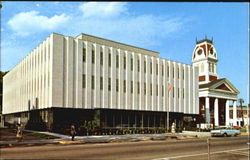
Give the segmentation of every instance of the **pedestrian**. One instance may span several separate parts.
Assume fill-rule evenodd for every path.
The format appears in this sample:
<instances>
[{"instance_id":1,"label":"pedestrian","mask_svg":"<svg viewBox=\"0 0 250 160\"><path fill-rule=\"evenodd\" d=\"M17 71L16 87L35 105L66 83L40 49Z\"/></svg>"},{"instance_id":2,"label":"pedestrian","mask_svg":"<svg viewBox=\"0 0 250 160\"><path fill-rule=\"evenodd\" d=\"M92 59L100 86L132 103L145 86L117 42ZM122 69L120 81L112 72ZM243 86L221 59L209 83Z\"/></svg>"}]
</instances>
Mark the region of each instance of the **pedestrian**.
<instances>
[{"instance_id":1,"label":"pedestrian","mask_svg":"<svg viewBox=\"0 0 250 160\"><path fill-rule=\"evenodd\" d=\"M23 139L22 125L20 124L18 124L17 127L17 132L16 137L18 142L22 141Z\"/></svg>"},{"instance_id":2,"label":"pedestrian","mask_svg":"<svg viewBox=\"0 0 250 160\"><path fill-rule=\"evenodd\" d=\"M73 125L71 125L71 129L70 133L72 137L71 140L74 141L74 138L76 134L75 126Z\"/></svg>"},{"instance_id":3,"label":"pedestrian","mask_svg":"<svg viewBox=\"0 0 250 160\"><path fill-rule=\"evenodd\" d=\"M174 134L175 134L176 130L176 126L174 122L173 121L171 128L171 133Z\"/></svg>"}]
</instances>

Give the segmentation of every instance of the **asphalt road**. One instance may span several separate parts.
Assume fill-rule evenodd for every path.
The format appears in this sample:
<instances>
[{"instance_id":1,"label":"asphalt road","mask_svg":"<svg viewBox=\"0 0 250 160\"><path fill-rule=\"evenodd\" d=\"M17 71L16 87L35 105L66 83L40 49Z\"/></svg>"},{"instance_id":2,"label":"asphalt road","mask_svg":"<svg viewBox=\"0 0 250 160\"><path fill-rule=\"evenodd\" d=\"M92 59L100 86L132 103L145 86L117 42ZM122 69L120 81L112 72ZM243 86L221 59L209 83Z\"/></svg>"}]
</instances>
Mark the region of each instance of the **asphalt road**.
<instances>
[{"instance_id":1,"label":"asphalt road","mask_svg":"<svg viewBox=\"0 0 250 160\"><path fill-rule=\"evenodd\" d=\"M207 141L204 137L199 139L181 140L150 141L139 142L109 143L96 144L52 145L36 146L28 147L24 147L2 148L0 157L4 159L92 159L96 160L125 159L131 160L136 159L144 159L142 160L151 159L159 160L178 159L185 160L189 159L196 160L202 160L207 159L208 155L207 154ZM223 159L228 160L249 160L249 155L248 136L240 136L238 137L221 137L211 138L211 150L210 148L211 156L211 160Z\"/></svg>"}]
</instances>

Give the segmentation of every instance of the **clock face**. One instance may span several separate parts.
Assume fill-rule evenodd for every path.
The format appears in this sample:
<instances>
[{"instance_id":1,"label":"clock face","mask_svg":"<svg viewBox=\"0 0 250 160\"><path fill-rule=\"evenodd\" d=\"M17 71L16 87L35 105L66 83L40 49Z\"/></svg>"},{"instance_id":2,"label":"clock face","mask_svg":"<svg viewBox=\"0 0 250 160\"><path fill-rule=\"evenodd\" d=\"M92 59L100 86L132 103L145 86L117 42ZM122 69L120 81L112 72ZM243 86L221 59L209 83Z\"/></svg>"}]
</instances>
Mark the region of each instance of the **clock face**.
<instances>
[{"instance_id":1,"label":"clock face","mask_svg":"<svg viewBox=\"0 0 250 160\"><path fill-rule=\"evenodd\" d=\"M197 51L198 55L201 55L202 53L202 49L200 49Z\"/></svg>"}]
</instances>

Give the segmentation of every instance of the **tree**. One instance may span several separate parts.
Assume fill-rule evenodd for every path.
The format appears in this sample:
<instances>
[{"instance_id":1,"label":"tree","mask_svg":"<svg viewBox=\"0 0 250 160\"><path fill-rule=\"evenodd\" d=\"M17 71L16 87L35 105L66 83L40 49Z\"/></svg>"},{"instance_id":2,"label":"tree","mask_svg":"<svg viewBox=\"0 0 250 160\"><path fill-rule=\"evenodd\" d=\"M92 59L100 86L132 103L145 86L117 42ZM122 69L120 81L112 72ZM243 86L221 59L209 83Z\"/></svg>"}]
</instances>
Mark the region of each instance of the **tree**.
<instances>
[{"instance_id":1,"label":"tree","mask_svg":"<svg viewBox=\"0 0 250 160\"><path fill-rule=\"evenodd\" d=\"M242 103L244 103L244 99L240 98L238 101L240 104L241 110L241 114L242 120L241 127L245 126L244 125L243 111Z\"/></svg>"}]
</instances>

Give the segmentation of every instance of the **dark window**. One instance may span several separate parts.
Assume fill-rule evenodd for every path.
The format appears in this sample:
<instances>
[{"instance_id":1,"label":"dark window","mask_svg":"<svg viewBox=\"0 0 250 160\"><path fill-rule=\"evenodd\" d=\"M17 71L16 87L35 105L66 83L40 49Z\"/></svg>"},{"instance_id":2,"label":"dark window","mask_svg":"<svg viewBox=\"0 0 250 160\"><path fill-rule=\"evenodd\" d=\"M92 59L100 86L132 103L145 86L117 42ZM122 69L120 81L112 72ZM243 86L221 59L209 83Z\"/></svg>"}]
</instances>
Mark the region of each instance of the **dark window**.
<instances>
[{"instance_id":1,"label":"dark window","mask_svg":"<svg viewBox=\"0 0 250 160\"><path fill-rule=\"evenodd\" d=\"M158 63L156 63L156 75L158 75Z\"/></svg>"},{"instance_id":2,"label":"dark window","mask_svg":"<svg viewBox=\"0 0 250 160\"><path fill-rule=\"evenodd\" d=\"M120 80L116 79L116 89L117 93L119 90L119 81Z\"/></svg>"},{"instance_id":3,"label":"dark window","mask_svg":"<svg viewBox=\"0 0 250 160\"><path fill-rule=\"evenodd\" d=\"M86 48L84 46L83 51L83 62L86 62Z\"/></svg>"},{"instance_id":4,"label":"dark window","mask_svg":"<svg viewBox=\"0 0 250 160\"><path fill-rule=\"evenodd\" d=\"M91 84L93 90L95 88L94 81L94 77L93 75L91 79Z\"/></svg>"},{"instance_id":5,"label":"dark window","mask_svg":"<svg viewBox=\"0 0 250 160\"><path fill-rule=\"evenodd\" d=\"M144 83L144 95L146 95L146 83Z\"/></svg>"},{"instance_id":6,"label":"dark window","mask_svg":"<svg viewBox=\"0 0 250 160\"><path fill-rule=\"evenodd\" d=\"M95 62L95 52L93 47L92 52L92 64L96 63Z\"/></svg>"},{"instance_id":7,"label":"dark window","mask_svg":"<svg viewBox=\"0 0 250 160\"><path fill-rule=\"evenodd\" d=\"M179 80L179 68L177 68L177 72L178 78Z\"/></svg>"},{"instance_id":8,"label":"dark window","mask_svg":"<svg viewBox=\"0 0 250 160\"><path fill-rule=\"evenodd\" d=\"M131 81L131 93L133 93L133 81Z\"/></svg>"},{"instance_id":9,"label":"dark window","mask_svg":"<svg viewBox=\"0 0 250 160\"><path fill-rule=\"evenodd\" d=\"M140 60L138 60L138 72L140 72Z\"/></svg>"},{"instance_id":10,"label":"dark window","mask_svg":"<svg viewBox=\"0 0 250 160\"><path fill-rule=\"evenodd\" d=\"M150 84L150 94L152 97L152 84Z\"/></svg>"},{"instance_id":11,"label":"dark window","mask_svg":"<svg viewBox=\"0 0 250 160\"><path fill-rule=\"evenodd\" d=\"M86 89L86 77L84 73L83 76L82 80L83 84L82 83L84 89L85 87Z\"/></svg>"},{"instance_id":12,"label":"dark window","mask_svg":"<svg viewBox=\"0 0 250 160\"><path fill-rule=\"evenodd\" d=\"M124 83L123 88L125 94L126 91L126 80L124 80Z\"/></svg>"},{"instance_id":13,"label":"dark window","mask_svg":"<svg viewBox=\"0 0 250 160\"><path fill-rule=\"evenodd\" d=\"M133 58L131 58L131 71L133 71Z\"/></svg>"},{"instance_id":14,"label":"dark window","mask_svg":"<svg viewBox=\"0 0 250 160\"><path fill-rule=\"evenodd\" d=\"M101 49L100 56L100 64L103 65L103 51Z\"/></svg>"},{"instance_id":15,"label":"dark window","mask_svg":"<svg viewBox=\"0 0 250 160\"><path fill-rule=\"evenodd\" d=\"M108 78L108 89L110 92L111 88L111 78Z\"/></svg>"},{"instance_id":16,"label":"dark window","mask_svg":"<svg viewBox=\"0 0 250 160\"><path fill-rule=\"evenodd\" d=\"M111 53L109 53L108 56L108 62L110 68L111 66Z\"/></svg>"},{"instance_id":17,"label":"dark window","mask_svg":"<svg viewBox=\"0 0 250 160\"><path fill-rule=\"evenodd\" d=\"M138 94L140 94L140 82L138 82Z\"/></svg>"},{"instance_id":18,"label":"dark window","mask_svg":"<svg viewBox=\"0 0 250 160\"><path fill-rule=\"evenodd\" d=\"M124 69L126 69L126 57L124 57Z\"/></svg>"},{"instance_id":19,"label":"dark window","mask_svg":"<svg viewBox=\"0 0 250 160\"><path fill-rule=\"evenodd\" d=\"M164 65L162 63L162 76L164 76Z\"/></svg>"},{"instance_id":20,"label":"dark window","mask_svg":"<svg viewBox=\"0 0 250 160\"><path fill-rule=\"evenodd\" d=\"M158 96L158 85L156 85L156 96Z\"/></svg>"},{"instance_id":21,"label":"dark window","mask_svg":"<svg viewBox=\"0 0 250 160\"><path fill-rule=\"evenodd\" d=\"M162 86L162 96L164 96L164 86Z\"/></svg>"},{"instance_id":22,"label":"dark window","mask_svg":"<svg viewBox=\"0 0 250 160\"><path fill-rule=\"evenodd\" d=\"M103 77L100 77L100 90L103 90Z\"/></svg>"},{"instance_id":23,"label":"dark window","mask_svg":"<svg viewBox=\"0 0 250 160\"><path fill-rule=\"evenodd\" d=\"M152 75L152 62L150 62L150 72Z\"/></svg>"},{"instance_id":24,"label":"dark window","mask_svg":"<svg viewBox=\"0 0 250 160\"><path fill-rule=\"evenodd\" d=\"M119 57L120 56L116 55L116 68L119 68Z\"/></svg>"},{"instance_id":25,"label":"dark window","mask_svg":"<svg viewBox=\"0 0 250 160\"><path fill-rule=\"evenodd\" d=\"M144 61L144 71L146 74L146 61Z\"/></svg>"}]
</instances>

